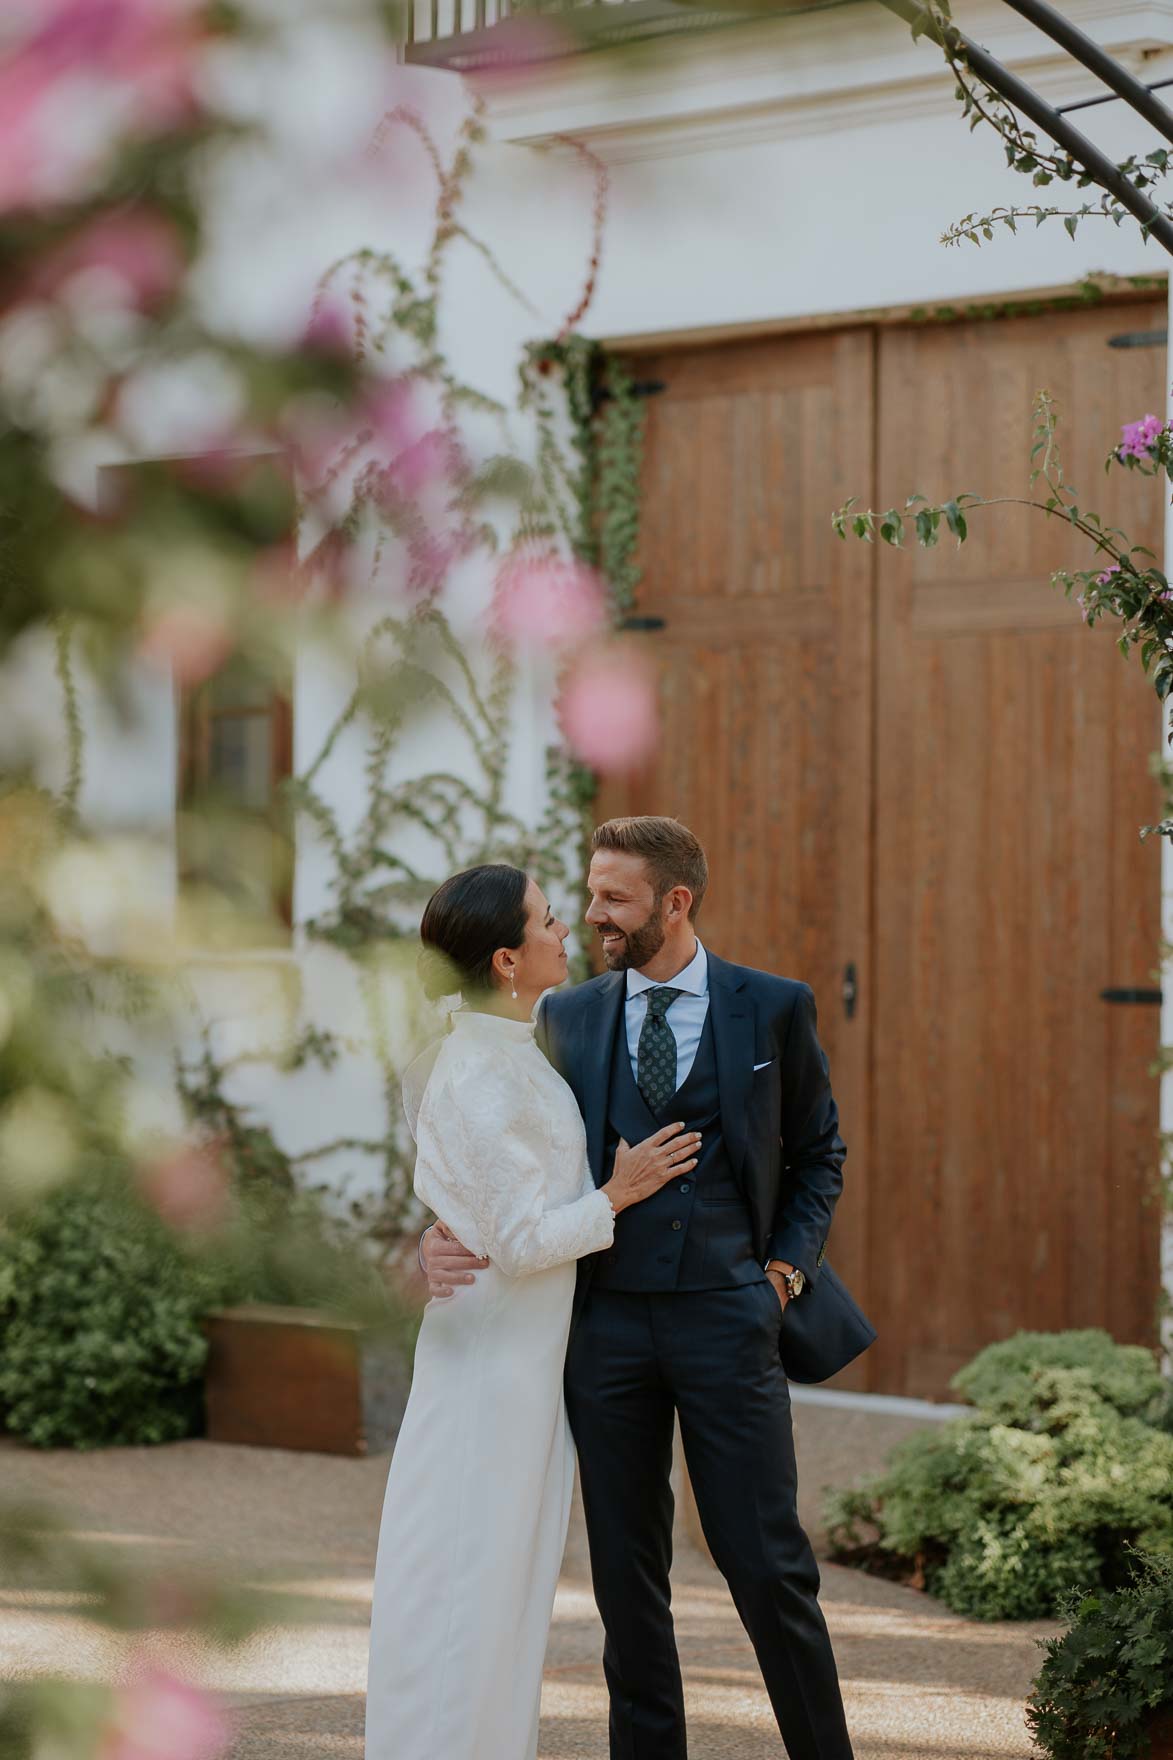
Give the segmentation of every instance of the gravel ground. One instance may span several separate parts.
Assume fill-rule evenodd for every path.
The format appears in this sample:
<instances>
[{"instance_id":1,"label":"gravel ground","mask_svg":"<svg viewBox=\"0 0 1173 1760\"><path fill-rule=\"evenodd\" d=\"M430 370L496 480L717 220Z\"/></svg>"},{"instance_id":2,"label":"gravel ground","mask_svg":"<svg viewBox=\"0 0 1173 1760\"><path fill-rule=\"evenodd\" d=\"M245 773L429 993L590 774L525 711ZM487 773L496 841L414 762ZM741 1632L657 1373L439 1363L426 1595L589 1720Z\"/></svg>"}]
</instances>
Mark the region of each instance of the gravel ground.
<instances>
[{"instance_id":1,"label":"gravel ground","mask_svg":"<svg viewBox=\"0 0 1173 1760\"><path fill-rule=\"evenodd\" d=\"M363 1688L374 1547L387 1460L355 1461L191 1442L158 1449L36 1453L1 1442L0 1479L6 1493L62 1502L93 1543L154 1564L168 1559L188 1567L224 1562L270 1590L290 1613L231 1654L185 1651L178 1664L223 1693L236 1710L235 1760L361 1760ZM1021 1709L1037 1660L1036 1639L1052 1628L1036 1625L979 1625L960 1619L922 1595L825 1564L823 1601L834 1639L858 1760L970 1760L1031 1754ZM691 1753L696 1760L780 1760L782 1750L749 1647L718 1575L682 1535L674 1575L674 1602L686 1684ZM606 1706L600 1663L601 1635L590 1592L581 1519L575 1512L547 1661L540 1760L606 1760ZM123 1659L117 1640L97 1634L80 1617L76 1588L65 1582L27 1593L0 1584L0 1669L6 1677L53 1673L92 1679L117 1674Z\"/></svg>"}]
</instances>

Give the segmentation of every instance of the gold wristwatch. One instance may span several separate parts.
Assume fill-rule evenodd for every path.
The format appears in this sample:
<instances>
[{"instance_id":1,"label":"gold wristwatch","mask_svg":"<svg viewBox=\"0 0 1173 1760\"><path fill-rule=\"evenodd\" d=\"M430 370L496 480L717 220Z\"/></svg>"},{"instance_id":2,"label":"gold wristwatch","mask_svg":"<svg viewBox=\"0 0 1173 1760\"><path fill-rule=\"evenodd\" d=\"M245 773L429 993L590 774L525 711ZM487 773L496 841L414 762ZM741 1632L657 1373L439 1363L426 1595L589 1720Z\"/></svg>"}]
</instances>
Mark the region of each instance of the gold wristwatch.
<instances>
[{"instance_id":1,"label":"gold wristwatch","mask_svg":"<svg viewBox=\"0 0 1173 1760\"><path fill-rule=\"evenodd\" d=\"M775 1270L781 1274L786 1285L789 1299L794 1299L801 1295L806 1285L806 1280L803 1272L797 1268L790 1270L786 1269L781 1261L772 1260L767 1263L766 1271Z\"/></svg>"}]
</instances>

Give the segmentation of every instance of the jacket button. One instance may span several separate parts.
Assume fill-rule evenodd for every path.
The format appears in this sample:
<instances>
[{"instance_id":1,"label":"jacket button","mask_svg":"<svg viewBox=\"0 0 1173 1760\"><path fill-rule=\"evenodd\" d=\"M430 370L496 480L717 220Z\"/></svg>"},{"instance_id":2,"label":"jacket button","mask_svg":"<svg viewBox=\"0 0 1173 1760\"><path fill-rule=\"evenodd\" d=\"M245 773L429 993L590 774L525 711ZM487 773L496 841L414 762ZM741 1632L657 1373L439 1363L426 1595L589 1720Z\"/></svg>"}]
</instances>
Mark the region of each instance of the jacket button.
<instances>
[{"instance_id":1,"label":"jacket button","mask_svg":"<svg viewBox=\"0 0 1173 1760\"><path fill-rule=\"evenodd\" d=\"M682 1227L682 1222L678 1219L673 1221L671 1226L673 1230L680 1230Z\"/></svg>"},{"instance_id":2,"label":"jacket button","mask_svg":"<svg viewBox=\"0 0 1173 1760\"><path fill-rule=\"evenodd\" d=\"M689 1182L682 1182L679 1188L682 1193L687 1194L691 1188Z\"/></svg>"}]
</instances>

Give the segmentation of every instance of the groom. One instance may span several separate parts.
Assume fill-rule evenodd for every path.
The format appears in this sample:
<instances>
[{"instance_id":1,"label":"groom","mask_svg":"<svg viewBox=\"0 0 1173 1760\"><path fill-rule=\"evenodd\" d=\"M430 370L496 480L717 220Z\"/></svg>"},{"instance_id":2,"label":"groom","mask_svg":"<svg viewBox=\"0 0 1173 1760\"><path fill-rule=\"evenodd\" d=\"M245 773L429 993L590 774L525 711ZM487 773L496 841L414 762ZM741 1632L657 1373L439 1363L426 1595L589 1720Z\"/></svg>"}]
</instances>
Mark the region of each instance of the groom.
<instances>
[{"instance_id":1,"label":"groom","mask_svg":"<svg viewBox=\"0 0 1173 1760\"><path fill-rule=\"evenodd\" d=\"M789 1391L783 1365L792 1302L797 1336L803 1303L823 1306L817 1287L846 1154L807 986L727 963L701 946L694 928L709 876L699 840L673 818L641 817L610 821L594 832L586 919L600 935L607 973L576 988L547 994L538 1014L538 1042L574 1091L584 1117L591 1168L597 1185L609 1178L619 1139L634 1143L676 1119L703 1134L696 1171L619 1215L612 1248L581 1262L564 1382L578 1455L595 1594L604 1626L612 1760L686 1760L682 1679L669 1607L673 1500L669 1482L675 1416L706 1539L750 1637L790 1760L850 1760L851 1750L831 1645L817 1598L818 1566L798 1519ZM434 1296L471 1280L479 1263L440 1233L427 1235L420 1251ZM862 1348L871 1334L862 1320L848 1354Z\"/></svg>"}]
</instances>

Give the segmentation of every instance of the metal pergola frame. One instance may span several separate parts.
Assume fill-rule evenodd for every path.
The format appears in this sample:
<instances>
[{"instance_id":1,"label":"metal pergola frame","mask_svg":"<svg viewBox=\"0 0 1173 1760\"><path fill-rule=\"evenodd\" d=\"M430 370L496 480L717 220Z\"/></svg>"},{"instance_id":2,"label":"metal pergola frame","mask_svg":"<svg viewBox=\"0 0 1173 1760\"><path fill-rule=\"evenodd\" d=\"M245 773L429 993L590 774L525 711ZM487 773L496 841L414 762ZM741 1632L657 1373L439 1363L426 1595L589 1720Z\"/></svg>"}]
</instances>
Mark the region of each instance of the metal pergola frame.
<instances>
[{"instance_id":1,"label":"metal pergola frame","mask_svg":"<svg viewBox=\"0 0 1173 1760\"><path fill-rule=\"evenodd\" d=\"M969 67L1014 108L1026 116L1075 162L1098 186L1114 196L1169 253L1173 256L1173 223L1142 190L1138 190L1106 155L1067 119L1067 114L1051 105L1001 63L954 26L942 30L915 0L878 0L910 26L919 22L923 33L940 46L958 49ZM1046 0L1004 0L1007 5L1059 45L1155 129L1167 141L1173 144L1173 113L1147 87Z\"/></svg>"}]
</instances>

